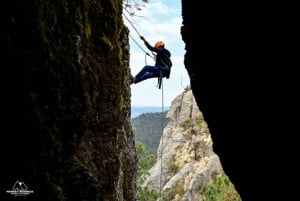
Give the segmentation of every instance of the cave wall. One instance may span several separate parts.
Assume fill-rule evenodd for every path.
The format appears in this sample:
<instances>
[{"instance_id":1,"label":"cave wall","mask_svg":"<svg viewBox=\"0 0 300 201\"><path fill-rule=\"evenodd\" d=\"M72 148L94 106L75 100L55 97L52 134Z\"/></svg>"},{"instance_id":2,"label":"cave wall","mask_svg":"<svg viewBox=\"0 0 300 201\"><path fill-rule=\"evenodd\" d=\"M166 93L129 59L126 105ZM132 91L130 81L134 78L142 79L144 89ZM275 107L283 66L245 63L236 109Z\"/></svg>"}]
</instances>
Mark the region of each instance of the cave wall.
<instances>
[{"instance_id":1,"label":"cave wall","mask_svg":"<svg viewBox=\"0 0 300 201\"><path fill-rule=\"evenodd\" d=\"M261 139L271 139L264 136L269 132L264 125L270 116L265 116L270 110L265 94L270 91L264 79L270 76L260 70L268 66L269 42L267 29L269 20L263 17L258 10L260 4L252 4L232 2L201 2L182 0L182 7L183 25L181 30L182 38L185 43L185 54L184 63L190 77L192 89L199 107L203 113L211 133L215 153L220 157L224 170L237 189L243 201L250 200L259 200L262 195L268 196L272 193L266 193L266 186L271 184L266 180L268 169L275 167L265 163L272 154L269 150L270 142Z\"/></svg>"},{"instance_id":2,"label":"cave wall","mask_svg":"<svg viewBox=\"0 0 300 201\"><path fill-rule=\"evenodd\" d=\"M95 200L103 201L122 200L134 201L135 195L136 159L133 134L131 130L130 119L130 95L128 63L129 59L128 30L124 27L122 19L122 1L113 0L103 1L82 0L78 1L59 0L55 1L40 1L12 0L1 6L1 61L2 65L1 140L1 196L7 200L12 199L13 195L4 192L11 189L15 181L22 181L35 193L23 197L29 200Z\"/></svg>"}]
</instances>

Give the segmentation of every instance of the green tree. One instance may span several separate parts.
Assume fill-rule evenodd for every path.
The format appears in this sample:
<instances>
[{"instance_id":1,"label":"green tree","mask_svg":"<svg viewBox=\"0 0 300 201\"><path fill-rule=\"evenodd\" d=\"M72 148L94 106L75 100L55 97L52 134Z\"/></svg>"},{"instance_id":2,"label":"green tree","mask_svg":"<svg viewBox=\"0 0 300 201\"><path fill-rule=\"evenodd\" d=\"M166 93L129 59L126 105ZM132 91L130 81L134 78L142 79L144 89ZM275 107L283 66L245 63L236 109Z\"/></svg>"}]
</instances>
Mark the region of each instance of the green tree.
<instances>
[{"instance_id":1,"label":"green tree","mask_svg":"<svg viewBox=\"0 0 300 201\"><path fill-rule=\"evenodd\" d=\"M138 160L138 166L137 170L138 184L140 183L140 184L144 181L144 177L148 175L148 171L155 163L156 159L154 155L152 154L146 154L145 152L145 148L143 143L138 141L136 141L136 149Z\"/></svg>"},{"instance_id":2,"label":"green tree","mask_svg":"<svg viewBox=\"0 0 300 201\"><path fill-rule=\"evenodd\" d=\"M156 201L159 195L157 191L150 189L146 187L142 187L143 182L145 181L145 177L149 174L148 172L150 168L154 165L156 160L154 155L152 154L146 154L144 144L138 141L136 141L136 150L138 159L137 178L137 200L140 201Z\"/></svg>"},{"instance_id":3,"label":"green tree","mask_svg":"<svg viewBox=\"0 0 300 201\"><path fill-rule=\"evenodd\" d=\"M205 186L200 189L200 194L204 195L204 201L241 201L241 199L238 193L235 189L228 176L223 172L215 174L212 178L212 182Z\"/></svg>"},{"instance_id":4,"label":"green tree","mask_svg":"<svg viewBox=\"0 0 300 201\"><path fill-rule=\"evenodd\" d=\"M142 142L144 144L145 148L145 152L148 154L153 154L155 155L160 142L160 140L163 130L166 126L168 122L166 118L166 116L168 111L163 112L165 113L158 112L150 113L144 113L132 119L131 120L132 125L135 129L136 133L135 138L136 136L136 141Z\"/></svg>"}]
</instances>

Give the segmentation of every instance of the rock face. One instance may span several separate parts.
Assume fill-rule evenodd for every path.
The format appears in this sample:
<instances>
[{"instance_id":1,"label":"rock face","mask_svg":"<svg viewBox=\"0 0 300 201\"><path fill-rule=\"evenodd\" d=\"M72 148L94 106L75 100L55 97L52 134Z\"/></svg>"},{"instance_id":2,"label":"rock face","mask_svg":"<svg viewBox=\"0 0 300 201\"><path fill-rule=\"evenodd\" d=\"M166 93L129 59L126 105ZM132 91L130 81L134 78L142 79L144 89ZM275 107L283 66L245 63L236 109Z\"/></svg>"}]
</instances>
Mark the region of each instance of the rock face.
<instances>
[{"instance_id":1,"label":"rock face","mask_svg":"<svg viewBox=\"0 0 300 201\"><path fill-rule=\"evenodd\" d=\"M109 0L104 2L88 0L80 1L29 1L17 0L8 2L1 7L1 23L3 27L0 32L1 54L1 61L4 65L1 73L7 79L2 79L1 128L1 200L10 200L14 196L4 192L11 189L16 180L24 182L34 193L27 196L27 200L60 201L73 200L102 201L135 201L136 158L133 133L130 123L130 101L129 72L128 63L129 59L128 32L122 21L122 1Z\"/></svg>"},{"instance_id":2,"label":"rock face","mask_svg":"<svg viewBox=\"0 0 300 201\"><path fill-rule=\"evenodd\" d=\"M261 71L266 66L276 66L279 58L283 58L274 47L279 36L272 39L273 31L265 23L270 15L259 11L262 5L244 3L240 2L238 6L240 10L235 8L235 3L222 2L218 3L206 1L199 2L187 0L182 0L182 9L183 25L181 30L182 38L185 43L186 52L184 61L185 67L190 75L191 87L197 103L210 129L215 153L219 156L224 170L229 177L244 201L250 201L259 199L256 195L272 195L275 187L270 191L266 191L265 182L257 182L257 178L263 178L267 181L265 172L279 166L276 159L272 165L270 159L265 159L266 155L279 155L277 146L269 141L273 138L273 133L278 132L278 127L273 125L278 115L270 104L277 100L282 91L278 92L280 88L285 90L285 87L274 87L278 81L277 76L271 76ZM262 165L258 165L256 161L267 161ZM275 19L271 24L278 28ZM285 128L279 131L286 132ZM265 135L271 133L272 137ZM252 183L256 183L254 189Z\"/></svg>"},{"instance_id":3,"label":"rock face","mask_svg":"<svg viewBox=\"0 0 300 201\"><path fill-rule=\"evenodd\" d=\"M105 1L84 0L80 1L40 1L13 0L4 2L0 8L2 28L0 32L1 64L1 152L1 193L11 189L15 182L20 180L35 192L28 200L102 200L107 201L124 200L135 201L135 191L136 159L133 136L130 124L130 96L128 63L129 59L128 35L122 20L122 1L111 0ZM261 38L261 30L253 27L258 23L253 23L247 18L254 15L251 8L248 13L229 3L222 5L213 2L182 0L182 38L186 44L185 65L191 79L191 87L196 100L210 128L214 145L214 150L220 157L224 170L230 177L244 200L257 200L257 196L266 191L265 182L257 182L257 178L265 178L271 166L257 165L258 157L265 161L265 142L258 147L258 139L252 136L258 132L254 124L259 116L264 123L266 118L257 108L249 107L247 103L256 104L262 100L257 98L257 91L265 93L269 88L261 89L260 85L253 90L252 82L258 83L257 75L271 60L260 61L266 52L266 48L257 48L259 42L266 43ZM195 167L191 163L182 169L181 177ZM183 134L174 135L178 141L185 139ZM4 193L3 200L9 200L11 195ZM262 76L259 83L264 83L267 76ZM263 20L259 19L261 27L266 27ZM249 169L256 174L256 178L249 174ZM168 177L164 175L163 182L169 182ZM172 125L176 125L179 118L175 118ZM168 138L171 133L164 133L164 137ZM170 154L162 160L169 161ZM197 144L200 139L195 138L193 142ZM174 168L180 163L176 159ZM153 186L157 188L157 183L152 182ZM255 183L255 187L248 185ZM250 7L244 3L245 8Z\"/></svg>"},{"instance_id":4,"label":"rock face","mask_svg":"<svg viewBox=\"0 0 300 201\"><path fill-rule=\"evenodd\" d=\"M191 201L200 200L199 189L206 184L211 181L212 175L223 170L218 156L213 152L211 136L207 125L200 110L199 109L191 90L187 90L174 99L167 115L168 123L164 130L157 153L157 162L150 170L149 175L146 179L144 185L158 191L161 189L165 190L174 188L179 183L183 183L184 192L179 195L174 191L172 197L177 197L176 200L187 201Z\"/></svg>"}]
</instances>

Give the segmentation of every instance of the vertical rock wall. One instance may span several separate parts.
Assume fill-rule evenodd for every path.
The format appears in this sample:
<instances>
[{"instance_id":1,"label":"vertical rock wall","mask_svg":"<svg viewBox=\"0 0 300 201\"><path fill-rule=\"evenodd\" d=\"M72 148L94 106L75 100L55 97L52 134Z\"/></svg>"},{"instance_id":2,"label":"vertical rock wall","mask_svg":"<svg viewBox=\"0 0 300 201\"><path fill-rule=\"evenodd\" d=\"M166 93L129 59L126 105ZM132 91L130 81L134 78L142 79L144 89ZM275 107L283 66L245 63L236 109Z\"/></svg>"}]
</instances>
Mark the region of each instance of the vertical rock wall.
<instances>
[{"instance_id":1,"label":"vertical rock wall","mask_svg":"<svg viewBox=\"0 0 300 201\"><path fill-rule=\"evenodd\" d=\"M4 192L11 189L15 181L23 181L34 193L24 197L30 200L73 200L113 201L118 200L134 201L135 197L136 159L134 141L130 123L130 90L128 81L129 73L128 68L129 52L127 32L122 20L122 1L111 0L107 1L94 1L90 0L70 1L65 0L51 1L33 1L15 0L7 2L1 8L1 33L2 93L1 114L3 119L1 129L1 195L8 199L14 196Z\"/></svg>"},{"instance_id":2,"label":"vertical rock wall","mask_svg":"<svg viewBox=\"0 0 300 201\"><path fill-rule=\"evenodd\" d=\"M274 47L278 41L273 34L278 32L277 20L272 20L275 15L267 13L277 9L269 9L269 5L264 5L260 3L236 2L215 2L182 0L182 8L183 24L181 32L185 45L186 52L184 62L191 80L191 87L196 100L210 129L215 152L220 158L224 170L231 180L244 201L260 199L258 195L265 194L269 196L272 192L266 193L265 182L258 181L262 179L268 181L265 173L278 164L270 165L269 160L277 149L268 139L274 139L272 130L277 130L277 126L271 125L277 120L271 121L269 120L279 115L274 113L274 108L269 106L282 94L277 91L280 87L275 87L276 96L269 97L271 89L275 82L268 82L276 77L269 76L270 71L261 71L268 66L276 66L278 58L282 58ZM269 29L270 23L274 23L275 29ZM272 137L268 137L266 133L271 133ZM259 161L267 161L262 165Z\"/></svg>"}]
</instances>

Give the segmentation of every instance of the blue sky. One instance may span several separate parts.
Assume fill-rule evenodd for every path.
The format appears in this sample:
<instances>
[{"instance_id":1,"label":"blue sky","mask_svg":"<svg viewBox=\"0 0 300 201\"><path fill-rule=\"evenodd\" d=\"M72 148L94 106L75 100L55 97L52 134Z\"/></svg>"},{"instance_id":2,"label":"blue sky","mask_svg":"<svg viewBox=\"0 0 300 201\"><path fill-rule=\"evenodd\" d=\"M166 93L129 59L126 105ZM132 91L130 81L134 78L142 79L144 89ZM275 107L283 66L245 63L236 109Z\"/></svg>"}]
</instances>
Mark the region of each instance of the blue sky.
<instances>
[{"instance_id":1,"label":"blue sky","mask_svg":"<svg viewBox=\"0 0 300 201\"><path fill-rule=\"evenodd\" d=\"M149 3L144 4L144 6L140 6L140 10L133 9L134 14L131 18L127 12L123 12L131 22L131 24L124 17L124 21L130 31L130 63L131 73L135 75L146 65L154 65L154 60L148 56L145 57L145 51L151 54L137 34L143 35L148 42L153 45L157 41L161 40L165 42L165 46L172 54L171 59L173 64L171 74L169 79L163 79L163 94L164 106L170 106L174 98L178 95L183 92L185 87L191 83L183 62L185 51L183 42L181 37L180 30L182 25L181 8L181 0L149 0ZM157 78L152 78L139 83L131 85L131 106L162 106L162 89L158 89L157 84ZM138 45L133 41L135 40L138 44Z\"/></svg>"}]
</instances>

